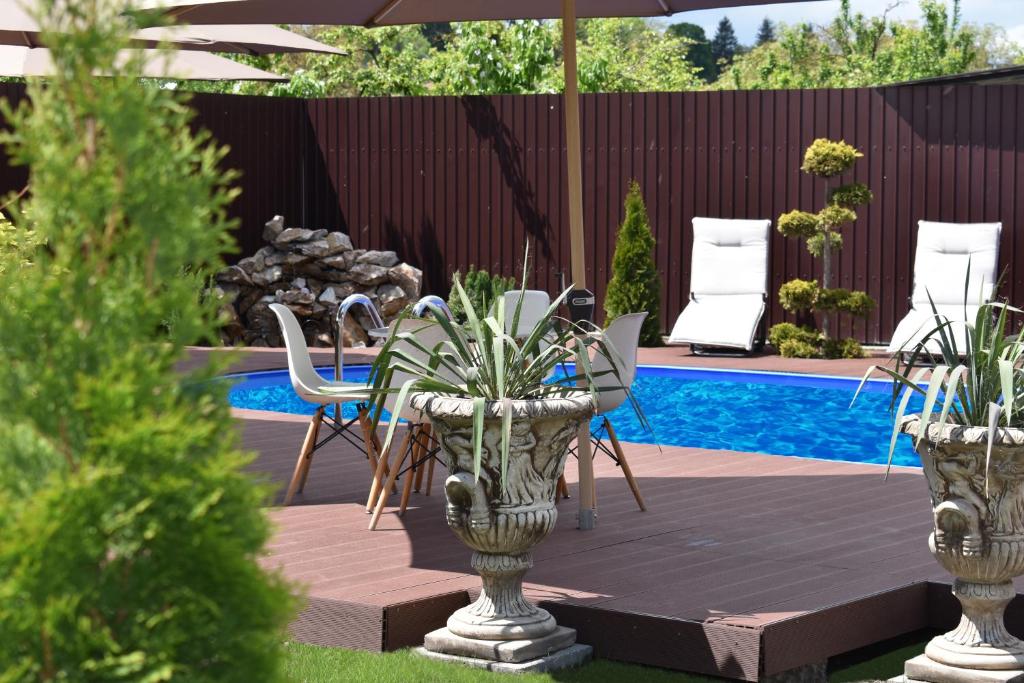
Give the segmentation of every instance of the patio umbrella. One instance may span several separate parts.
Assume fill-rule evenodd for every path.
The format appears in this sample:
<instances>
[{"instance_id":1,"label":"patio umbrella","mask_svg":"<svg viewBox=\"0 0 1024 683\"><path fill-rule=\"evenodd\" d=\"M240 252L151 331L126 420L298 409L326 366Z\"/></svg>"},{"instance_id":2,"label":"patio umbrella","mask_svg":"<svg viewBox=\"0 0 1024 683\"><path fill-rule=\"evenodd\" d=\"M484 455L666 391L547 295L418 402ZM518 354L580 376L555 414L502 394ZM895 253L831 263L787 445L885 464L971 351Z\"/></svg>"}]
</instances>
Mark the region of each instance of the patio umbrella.
<instances>
[{"instance_id":1,"label":"patio umbrella","mask_svg":"<svg viewBox=\"0 0 1024 683\"><path fill-rule=\"evenodd\" d=\"M665 16L684 11L722 7L776 3L780 0L518 0L514 2L475 0L290 0L188 0L184 1L144 0L143 7L162 8L181 21L194 24L247 23L356 25L367 27L457 21L534 19L563 19L563 63L565 75L565 122L567 149L568 208L571 251L571 273L574 290L567 301L573 320L593 320L595 297L587 288L583 218L581 145L576 52L576 18L605 17L642 17ZM588 529L594 526L592 465L590 455L589 429L583 427L579 437L580 489L579 528ZM785 2L804 2L810 0L781 0Z\"/></svg>"},{"instance_id":2,"label":"patio umbrella","mask_svg":"<svg viewBox=\"0 0 1024 683\"><path fill-rule=\"evenodd\" d=\"M272 25L249 24L243 25L182 26L157 27L141 30L134 37L139 47L154 47L162 43L172 44L177 49L210 52L223 52L256 55L293 52L314 52L344 55L342 51L304 36ZM0 0L0 45L15 45L25 47L46 47L40 40L38 23L22 6L19 0Z\"/></svg>"},{"instance_id":3,"label":"patio umbrella","mask_svg":"<svg viewBox=\"0 0 1024 683\"><path fill-rule=\"evenodd\" d=\"M251 67L219 56L201 52L188 52L153 50L142 50L149 54L143 72L146 77L182 80L242 80L285 81L289 78ZM53 74L53 65L49 49L4 45L0 45L0 76L11 77L43 77ZM133 56L134 50L122 50L121 57L125 62Z\"/></svg>"}]
</instances>

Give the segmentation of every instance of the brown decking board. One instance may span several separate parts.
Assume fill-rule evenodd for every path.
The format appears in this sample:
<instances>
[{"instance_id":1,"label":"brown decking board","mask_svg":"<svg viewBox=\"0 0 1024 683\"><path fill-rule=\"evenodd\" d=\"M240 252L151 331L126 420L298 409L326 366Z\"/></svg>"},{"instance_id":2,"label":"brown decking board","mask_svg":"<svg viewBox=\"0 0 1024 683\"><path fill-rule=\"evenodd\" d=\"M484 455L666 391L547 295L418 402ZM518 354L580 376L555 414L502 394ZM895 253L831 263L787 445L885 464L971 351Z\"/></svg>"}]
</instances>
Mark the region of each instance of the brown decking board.
<instances>
[{"instance_id":1,"label":"brown decking board","mask_svg":"<svg viewBox=\"0 0 1024 683\"><path fill-rule=\"evenodd\" d=\"M620 473L609 458L596 458L598 528L588 533L575 530L576 499L560 502L561 517L552 536L536 549L526 589L564 624L575 627L600 657L749 680L807 664L915 629L944 625L957 614L952 597L933 605L946 577L928 553L926 540L931 523L924 480L916 469L896 467L886 483L878 466L723 451L627 444L627 454L650 510L640 513ZM292 626L293 637L304 642L388 651L418 643L424 634L442 624L451 611L475 596L480 581L469 570L470 552L445 527L443 510L444 467L436 467L433 495L414 494L405 518L397 518L395 495L376 532L367 532L364 507L370 473L364 458L348 445L336 441L317 454L307 486L292 507L270 511L277 528L264 562L280 570L309 596L309 605ZM305 431L305 418L238 410L245 445L260 453L255 468L283 486L290 475ZM772 356L728 360L727 367L861 375L871 361L797 365ZM675 349L644 350L640 362L718 367L722 359L693 358ZM282 367L281 352L262 351L248 355L239 370ZM576 467L570 462L566 476L575 495ZM1024 606L1014 603L1010 612L1024 616ZM315 362L329 364L329 352Z\"/></svg>"}]
</instances>

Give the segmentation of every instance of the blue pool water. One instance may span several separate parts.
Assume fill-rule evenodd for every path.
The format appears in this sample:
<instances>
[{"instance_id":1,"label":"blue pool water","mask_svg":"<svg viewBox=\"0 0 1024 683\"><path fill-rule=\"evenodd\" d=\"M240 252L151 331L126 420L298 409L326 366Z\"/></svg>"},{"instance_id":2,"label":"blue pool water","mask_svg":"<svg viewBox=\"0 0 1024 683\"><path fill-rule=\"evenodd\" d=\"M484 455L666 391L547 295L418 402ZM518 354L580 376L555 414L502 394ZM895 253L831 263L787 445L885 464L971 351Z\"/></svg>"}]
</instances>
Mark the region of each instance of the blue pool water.
<instances>
[{"instance_id":1,"label":"blue pool water","mask_svg":"<svg viewBox=\"0 0 1024 683\"><path fill-rule=\"evenodd\" d=\"M654 430L653 435L644 432L628 403L610 414L620 440L858 462L886 463L892 423L889 411L890 381L870 381L852 408L848 407L859 380L850 378L641 366L633 390ZM238 383L230 391L230 401L235 407L311 415L316 406L302 401L292 390L286 371L257 373L237 377ZM900 436L893 464L921 466L909 437ZM351 366L345 368L345 381L365 381L369 366ZM354 417L355 406L347 406L342 417ZM922 402L914 398L909 409L919 410ZM326 379L333 379L333 370L320 369Z\"/></svg>"}]
</instances>

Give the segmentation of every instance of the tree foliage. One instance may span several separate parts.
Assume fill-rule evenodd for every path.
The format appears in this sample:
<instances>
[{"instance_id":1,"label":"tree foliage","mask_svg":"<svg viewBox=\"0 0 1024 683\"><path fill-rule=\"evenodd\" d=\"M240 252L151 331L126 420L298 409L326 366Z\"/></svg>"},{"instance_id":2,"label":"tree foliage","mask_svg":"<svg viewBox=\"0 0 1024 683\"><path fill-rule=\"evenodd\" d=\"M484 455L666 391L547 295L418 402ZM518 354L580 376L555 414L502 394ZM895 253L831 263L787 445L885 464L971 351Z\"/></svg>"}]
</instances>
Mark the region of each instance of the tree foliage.
<instances>
[{"instance_id":1,"label":"tree foliage","mask_svg":"<svg viewBox=\"0 0 1024 683\"><path fill-rule=\"evenodd\" d=\"M703 28L696 24L685 22L678 22L667 27L667 32L677 37L688 41L687 59L694 68L698 76L708 83L714 82L718 77L719 69L711 50L711 46Z\"/></svg>"},{"instance_id":2,"label":"tree foliage","mask_svg":"<svg viewBox=\"0 0 1024 683\"><path fill-rule=\"evenodd\" d=\"M312 27L310 36L346 51L347 55L297 54L259 56L231 56L254 66L292 76L288 83L190 84L183 86L195 90L306 97L394 95L447 95L553 93L563 89L560 21L475 22L366 29L358 27ZM581 92L691 90L706 84L688 57L693 41L671 32L661 31L640 18L619 19L584 19L578 23L578 68Z\"/></svg>"},{"instance_id":3,"label":"tree foliage","mask_svg":"<svg viewBox=\"0 0 1024 683\"><path fill-rule=\"evenodd\" d=\"M734 58L741 52L741 47L731 22L727 17L723 17L720 21L711 42L711 54L722 70L733 63Z\"/></svg>"},{"instance_id":4,"label":"tree foliage","mask_svg":"<svg viewBox=\"0 0 1024 683\"><path fill-rule=\"evenodd\" d=\"M604 305L606 313L606 325L619 316L631 313L649 312L641 330L640 341L641 346L661 346L660 308L661 296L661 279L654 259L655 239L650 228L648 215L639 183L632 181L625 200L625 217L616 237L616 245L612 263L612 278L607 287Z\"/></svg>"},{"instance_id":5,"label":"tree foliage","mask_svg":"<svg viewBox=\"0 0 1024 683\"><path fill-rule=\"evenodd\" d=\"M760 46L772 42L776 39L775 33L776 27L769 17L765 17L759 27L755 43L756 46Z\"/></svg>"},{"instance_id":6,"label":"tree foliage","mask_svg":"<svg viewBox=\"0 0 1024 683\"><path fill-rule=\"evenodd\" d=\"M205 275L221 265L220 254L229 247L226 208L234 195L218 166L224 152L189 132L190 111L168 90L138 85L139 62L118 63L116 52L136 26L115 0L45 0L38 10L56 66L53 78L28 83L30 102L4 114L13 128L2 136L15 162L29 166L33 196L11 211L16 235L0 244L0 347L4 352L0 379L0 680L185 681L275 680L278 654L292 606L287 586L261 569L256 560L270 531L261 507L269 492L242 470L252 458L241 452L223 384L212 379L223 368L205 367L186 375L177 370L187 344L216 337L215 302L199 301ZM121 72L123 76L97 79L93 74Z\"/></svg>"},{"instance_id":7,"label":"tree foliage","mask_svg":"<svg viewBox=\"0 0 1024 683\"><path fill-rule=\"evenodd\" d=\"M921 19L916 22L895 21L886 14L872 17L853 11L851 0L842 0L838 14L827 26L817 27L807 24L779 27L777 40L756 46L751 52L737 58L719 82L720 87L743 89L769 89L873 86L962 72L999 65L1019 54L1019 48L1006 49L1006 38L988 27L971 26L962 21L960 0L920 0Z\"/></svg>"}]
</instances>

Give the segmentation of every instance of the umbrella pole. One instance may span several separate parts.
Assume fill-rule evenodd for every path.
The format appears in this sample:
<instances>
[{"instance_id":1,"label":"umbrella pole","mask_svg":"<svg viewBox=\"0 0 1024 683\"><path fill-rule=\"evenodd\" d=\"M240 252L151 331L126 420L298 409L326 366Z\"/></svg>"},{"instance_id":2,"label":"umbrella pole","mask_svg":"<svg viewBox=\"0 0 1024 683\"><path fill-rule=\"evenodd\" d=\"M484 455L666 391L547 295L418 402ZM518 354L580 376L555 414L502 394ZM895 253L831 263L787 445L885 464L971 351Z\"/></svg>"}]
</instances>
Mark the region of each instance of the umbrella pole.
<instances>
[{"instance_id":1,"label":"umbrella pole","mask_svg":"<svg viewBox=\"0 0 1024 683\"><path fill-rule=\"evenodd\" d=\"M583 218L581 139L576 51L576 15L575 0L563 0L562 7L563 47L565 128L567 152L568 208L570 228L571 270L575 290L586 289L585 254ZM577 438L578 447L579 495L578 528L582 530L592 529L596 526L595 490L589 421L581 425Z\"/></svg>"}]
</instances>

